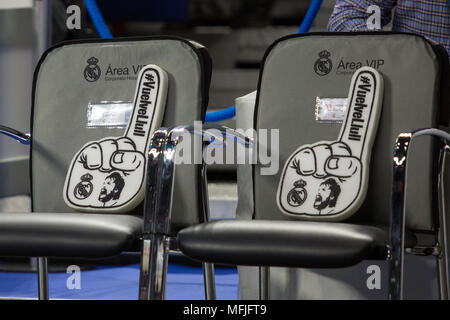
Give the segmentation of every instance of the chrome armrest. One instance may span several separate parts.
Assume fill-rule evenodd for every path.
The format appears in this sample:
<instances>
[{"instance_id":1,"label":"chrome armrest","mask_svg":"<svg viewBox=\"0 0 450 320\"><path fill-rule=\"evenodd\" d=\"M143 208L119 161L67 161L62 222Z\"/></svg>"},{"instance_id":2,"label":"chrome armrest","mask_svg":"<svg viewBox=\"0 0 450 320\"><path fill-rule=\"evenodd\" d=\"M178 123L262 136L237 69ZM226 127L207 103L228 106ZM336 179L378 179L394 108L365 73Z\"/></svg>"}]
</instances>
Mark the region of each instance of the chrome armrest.
<instances>
[{"instance_id":1,"label":"chrome armrest","mask_svg":"<svg viewBox=\"0 0 450 320\"><path fill-rule=\"evenodd\" d=\"M216 126L207 126L199 127L195 126L182 126L171 128L161 128L154 133L152 137L147 166L146 193L144 204L144 221L142 239L141 270L140 279L140 290L139 295L140 299L162 299L165 295L165 279L167 272L168 252L170 245L170 237L169 233L176 162L176 147L182 140L183 134L201 136L202 140L201 151L205 146L226 147L226 141L231 139L247 147L251 147L251 140L229 128ZM201 156L202 176L201 185L202 211L199 215L200 222L206 222L209 218L209 210L207 190L206 165ZM212 264L204 264L205 290L205 296L209 299L215 299L214 272Z\"/></svg>"},{"instance_id":2,"label":"chrome armrest","mask_svg":"<svg viewBox=\"0 0 450 320\"><path fill-rule=\"evenodd\" d=\"M171 153L174 152L175 147L178 145L182 136L187 133L192 136L196 136L200 138L202 142L201 157L201 188L202 210L202 214L199 218L200 223L209 221L210 214L209 213L208 187L207 174L207 165L203 158L203 150L208 147L219 148L226 149L230 142L233 147L235 142L247 149L253 147L253 139L250 138L240 133L233 129L224 126L214 125L203 125L201 126L179 126L171 129L168 136L167 144L168 148L172 150Z\"/></svg>"},{"instance_id":3,"label":"chrome armrest","mask_svg":"<svg viewBox=\"0 0 450 320\"><path fill-rule=\"evenodd\" d=\"M21 143L25 145L30 145L31 141L31 136L30 134L26 134L6 126L0 125L0 133L10 137Z\"/></svg>"},{"instance_id":4,"label":"chrome armrest","mask_svg":"<svg viewBox=\"0 0 450 320\"><path fill-rule=\"evenodd\" d=\"M233 129L224 126L214 125L203 125L199 126L193 125L195 126L180 126L171 128L168 136L169 140L173 145L177 145L180 141L180 138L183 134L188 133L192 135L196 135L201 137L204 143L204 147L211 146L223 148L227 146L227 141L236 142L242 145L247 148L250 148L253 144L253 140L250 138L240 133Z\"/></svg>"},{"instance_id":5,"label":"chrome armrest","mask_svg":"<svg viewBox=\"0 0 450 320\"><path fill-rule=\"evenodd\" d=\"M241 134L230 128L214 125L207 125L195 126L179 126L171 128L161 128L154 133L149 153L147 171L147 183L144 218L144 233L155 233L168 234L168 230L171 211L173 184L175 176L175 169L176 165L175 160L177 146L182 140L183 135L188 134L192 136L199 136L202 140L202 152L205 147L227 148L228 142L238 143L247 148L251 148L253 144L253 140ZM209 218L209 209L207 191L207 175L206 177L207 166L202 157L201 161L202 183L202 216L199 217L201 222L206 222Z\"/></svg>"},{"instance_id":6,"label":"chrome armrest","mask_svg":"<svg viewBox=\"0 0 450 320\"><path fill-rule=\"evenodd\" d=\"M435 137L441 140L439 157L438 188L439 216L440 225L439 236L439 241L446 241L445 228L445 220L444 193L443 178L446 152L450 150L449 144L450 142L450 134L441 130L431 128L429 129L422 129L409 133L401 133L396 140L394 148L393 159L393 174L392 197L392 214L391 218L389 251L390 267L389 294L391 299L401 299L403 294L402 285L404 244L406 212L406 192L407 164L408 151L413 140L418 137L426 135Z\"/></svg>"}]
</instances>

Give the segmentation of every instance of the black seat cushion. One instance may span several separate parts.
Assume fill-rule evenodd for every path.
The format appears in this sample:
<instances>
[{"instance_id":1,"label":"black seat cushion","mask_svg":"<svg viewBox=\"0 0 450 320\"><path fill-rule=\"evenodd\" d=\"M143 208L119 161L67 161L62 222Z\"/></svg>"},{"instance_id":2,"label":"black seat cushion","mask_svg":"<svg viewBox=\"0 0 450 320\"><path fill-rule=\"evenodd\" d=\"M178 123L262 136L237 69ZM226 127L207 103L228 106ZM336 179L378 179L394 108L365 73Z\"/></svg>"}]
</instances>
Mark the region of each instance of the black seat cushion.
<instances>
[{"instance_id":1,"label":"black seat cushion","mask_svg":"<svg viewBox=\"0 0 450 320\"><path fill-rule=\"evenodd\" d=\"M0 218L0 256L43 257L98 258L103 258L117 255L124 251L128 251L134 248L140 236L143 222L141 218L129 215L61 213L1 213Z\"/></svg>"},{"instance_id":2,"label":"black seat cushion","mask_svg":"<svg viewBox=\"0 0 450 320\"><path fill-rule=\"evenodd\" d=\"M318 268L344 267L353 265L367 258L375 258L386 257L386 247L387 233L381 228L341 223L254 220L250 221L236 220L225 220L202 224L182 230L178 235L179 247L183 253L192 258L202 261L227 264L258 266L272 266Z\"/></svg>"}]
</instances>

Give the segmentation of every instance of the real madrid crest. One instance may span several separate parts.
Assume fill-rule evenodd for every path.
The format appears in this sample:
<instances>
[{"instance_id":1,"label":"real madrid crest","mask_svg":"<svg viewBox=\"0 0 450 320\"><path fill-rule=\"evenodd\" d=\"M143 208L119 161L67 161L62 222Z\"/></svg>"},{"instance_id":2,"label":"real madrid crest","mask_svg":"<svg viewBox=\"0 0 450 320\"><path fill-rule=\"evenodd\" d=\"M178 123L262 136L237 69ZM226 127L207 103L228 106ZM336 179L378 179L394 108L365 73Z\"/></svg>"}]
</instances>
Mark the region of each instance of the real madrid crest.
<instances>
[{"instance_id":1,"label":"real madrid crest","mask_svg":"<svg viewBox=\"0 0 450 320\"><path fill-rule=\"evenodd\" d=\"M331 55L328 51L324 50L319 53L319 59L315 62L314 67L314 71L320 76L324 76L330 73L332 69L332 62L329 58Z\"/></svg>"},{"instance_id":2,"label":"real madrid crest","mask_svg":"<svg viewBox=\"0 0 450 320\"><path fill-rule=\"evenodd\" d=\"M100 78L101 74L101 70L99 66L97 65L98 63L98 59L94 57L92 57L87 60L88 65L84 70L84 75L85 79L89 82L94 82L98 80Z\"/></svg>"},{"instance_id":3,"label":"real madrid crest","mask_svg":"<svg viewBox=\"0 0 450 320\"><path fill-rule=\"evenodd\" d=\"M90 174L85 174L79 179L81 180L76 186L74 190L74 196L78 199L84 199L88 198L91 194L93 190L93 185L91 181L94 177Z\"/></svg>"}]
</instances>

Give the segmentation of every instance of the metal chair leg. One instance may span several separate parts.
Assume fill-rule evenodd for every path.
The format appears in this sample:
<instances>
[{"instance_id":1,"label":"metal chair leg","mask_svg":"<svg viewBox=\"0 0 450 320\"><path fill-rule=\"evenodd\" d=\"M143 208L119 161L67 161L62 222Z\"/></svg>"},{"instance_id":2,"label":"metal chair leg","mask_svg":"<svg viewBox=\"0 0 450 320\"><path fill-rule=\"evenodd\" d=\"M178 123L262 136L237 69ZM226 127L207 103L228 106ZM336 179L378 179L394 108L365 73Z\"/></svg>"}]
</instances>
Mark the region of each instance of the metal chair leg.
<instances>
[{"instance_id":1,"label":"metal chair leg","mask_svg":"<svg viewBox=\"0 0 450 320\"><path fill-rule=\"evenodd\" d=\"M269 300L270 298L270 267L259 267L259 300Z\"/></svg>"},{"instance_id":2,"label":"metal chair leg","mask_svg":"<svg viewBox=\"0 0 450 320\"><path fill-rule=\"evenodd\" d=\"M166 235L156 234L152 234L149 239L144 239L141 261L141 271L139 287L139 300L165 300L166 284L168 261L169 245L169 239Z\"/></svg>"},{"instance_id":3,"label":"metal chair leg","mask_svg":"<svg viewBox=\"0 0 450 320\"><path fill-rule=\"evenodd\" d=\"M157 234L152 236L153 237L150 261L151 260L151 269L152 278L151 276L150 295L150 300L164 300L166 292L166 283L168 263L169 243L169 238L165 235L161 235Z\"/></svg>"},{"instance_id":4,"label":"metal chair leg","mask_svg":"<svg viewBox=\"0 0 450 320\"><path fill-rule=\"evenodd\" d=\"M168 237L172 204L173 188L175 173L175 147L179 142L183 132L187 132L204 135L204 130L196 131L195 125L187 127L177 127L172 129L160 128L153 134L148 155L147 174L147 187L144 205L144 225L142 237L143 245L142 249L139 299L163 299L165 294L165 285L167 270L169 243ZM209 222L209 210L207 186L206 164L203 162L201 169L202 199L202 205L199 218L200 222ZM212 264L204 264L205 286L206 299L215 299L214 268ZM241 141L248 147L252 146L250 140L236 133L233 137L237 141ZM217 127L220 134L224 137L230 135L224 127ZM212 141L212 135L209 140Z\"/></svg>"},{"instance_id":5,"label":"metal chair leg","mask_svg":"<svg viewBox=\"0 0 450 320\"><path fill-rule=\"evenodd\" d=\"M447 254L447 237L445 209L444 174L445 169L446 153L450 150L449 146L442 142L444 144L443 151L440 156L438 183L439 226L438 239L440 250L440 254L436 257L437 261L438 276L439 294L441 300L448 300L449 298L448 266Z\"/></svg>"},{"instance_id":6,"label":"metal chair leg","mask_svg":"<svg viewBox=\"0 0 450 320\"><path fill-rule=\"evenodd\" d=\"M210 222L209 194L208 189L207 168L206 163L202 160L201 175L201 189L202 209L200 217L200 222ZM210 263L202 263L204 279L204 283L205 295L206 300L216 300L215 274L214 268L214 264ZM204 143L203 148L207 147Z\"/></svg>"},{"instance_id":7,"label":"metal chair leg","mask_svg":"<svg viewBox=\"0 0 450 320\"><path fill-rule=\"evenodd\" d=\"M447 258L445 254L443 254L436 257L437 260L438 276L439 296L440 300L448 300L449 298L448 293L449 295L448 274L448 267ZM442 247L441 250L445 250Z\"/></svg>"},{"instance_id":8,"label":"metal chair leg","mask_svg":"<svg viewBox=\"0 0 450 320\"><path fill-rule=\"evenodd\" d=\"M205 296L206 300L216 300L215 276L214 265L215 264L210 263L202 263L203 272L204 278L204 282Z\"/></svg>"},{"instance_id":9,"label":"metal chair leg","mask_svg":"<svg viewBox=\"0 0 450 320\"><path fill-rule=\"evenodd\" d=\"M47 300L49 299L48 286L48 273L47 258L43 257L39 257L38 259L37 257L38 263L37 262L38 280L38 296L39 300Z\"/></svg>"},{"instance_id":10,"label":"metal chair leg","mask_svg":"<svg viewBox=\"0 0 450 320\"><path fill-rule=\"evenodd\" d=\"M439 223L438 240L438 244L440 248L440 252L437 259L437 264L439 283L440 299L448 299L449 290L448 277L447 246L447 238L445 212L444 197L444 176L445 160L446 154L450 149L448 145L450 141L450 133L433 128L429 129L422 129L409 133L401 133L395 142L393 160L392 212L389 252L390 267L389 274L389 299L396 300L403 298L403 267L405 220L406 215L405 208L407 156L412 139L421 136L427 135L437 137L441 140L439 159L438 188Z\"/></svg>"},{"instance_id":11,"label":"metal chair leg","mask_svg":"<svg viewBox=\"0 0 450 320\"><path fill-rule=\"evenodd\" d=\"M165 298L166 280L168 262L169 244L169 224L171 208L174 173L174 161L173 163L174 152L173 148L166 149L167 130L162 128L156 131L152 138L152 144L149 152L147 172L147 187L144 205L144 226L143 231L140 281L139 286L139 299L144 300L161 300Z\"/></svg>"},{"instance_id":12,"label":"metal chair leg","mask_svg":"<svg viewBox=\"0 0 450 320\"><path fill-rule=\"evenodd\" d=\"M150 254L151 242L149 237L145 237L142 241L141 261L140 268L139 291L139 300L149 300L150 274Z\"/></svg>"},{"instance_id":13,"label":"metal chair leg","mask_svg":"<svg viewBox=\"0 0 450 320\"><path fill-rule=\"evenodd\" d=\"M404 253L405 214L405 200L406 194L405 190L406 182L406 170L408 149L410 145L412 134L411 133L400 134L395 143L393 159L393 174L392 197L392 213L390 231L389 260L390 261L389 270L389 289L388 296L389 300L401 300L403 295L403 275Z\"/></svg>"}]
</instances>

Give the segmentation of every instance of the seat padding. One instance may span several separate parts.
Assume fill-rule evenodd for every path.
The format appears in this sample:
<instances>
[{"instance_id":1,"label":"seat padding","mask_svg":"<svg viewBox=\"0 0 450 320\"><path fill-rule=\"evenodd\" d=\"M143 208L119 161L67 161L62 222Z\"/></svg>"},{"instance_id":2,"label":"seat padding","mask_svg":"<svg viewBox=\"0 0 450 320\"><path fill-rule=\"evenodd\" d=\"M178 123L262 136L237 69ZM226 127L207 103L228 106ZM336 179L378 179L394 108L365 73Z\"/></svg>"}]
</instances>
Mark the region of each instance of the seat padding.
<instances>
[{"instance_id":1,"label":"seat padding","mask_svg":"<svg viewBox=\"0 0 450 320\"><path fill-rule=\"evenodd\" d=\"M379 256L385 254L385 242L388 234L383 230L375 227L338 223L295 221L279 221L257 220L246 221L238 220L225 220L202 224L182 230L178 235L179 247L183 253L192 258L209 262L240 265L318 268L344 267L353 265L367 258L382 258Z\"/></svg>"},{"instance_id":2,"label":"seat padding","mask_svg":"<svg viewBox=\"0 0 450 320\"><path fill-rule=\"evenodd\" d=\"M124 251L130 251L136 244L140 236L143 222L141 218L127 215L93 214L30 213L1 213L0 218L0 256L47 257L92 258L103 258L117 255Z\"/></svg>"}]
</instances>

